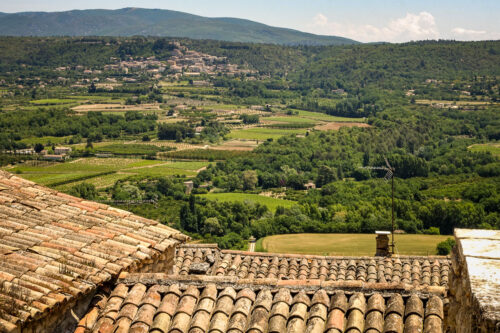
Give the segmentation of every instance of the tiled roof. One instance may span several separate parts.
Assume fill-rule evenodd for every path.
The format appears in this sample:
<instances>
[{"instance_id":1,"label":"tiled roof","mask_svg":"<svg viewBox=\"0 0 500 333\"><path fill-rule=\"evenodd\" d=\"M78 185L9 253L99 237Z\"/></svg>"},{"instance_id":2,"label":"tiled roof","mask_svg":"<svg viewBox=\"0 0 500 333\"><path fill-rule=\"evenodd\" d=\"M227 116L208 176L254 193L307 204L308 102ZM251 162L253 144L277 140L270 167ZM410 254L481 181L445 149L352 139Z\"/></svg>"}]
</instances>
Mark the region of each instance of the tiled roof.
<instances>
[{"instance_id":1,"label":"tiled roof","mask_svg":"<svg viewBox=\"0 0 500 333\"><path fill-rule=\"evenodd\" d=\"M41 318L55 309L93 290L98 286L118 275L123 270L133 271L155 260L168 248L188 238L178 231L161 224L103 204L82 200L38 185L0 170L0 331L9 331L30 321Z\"/></svg>"},{"instance_id":2,"label":"tiled roof","mask_svg":"<svg viewBox=\"0 0 500 333\"><path fill-rule=\"evenodd\" d=\"M296 280L315 279L326 281L361 281L373 283L402 283L415 285L448 286L449 258L438 256L431 257L401 256L388 258L384 257L336 257L305 255L275 254L220 250L216 245L192 244L186 244L178 247L175 261L174 274L184 275L195 274L205 274L219 276L235 276L239 278L252 279L272 278Z\"/></svg>"},{"instance_id":3,"label":"tiled roof","mask_svg":"<svg viewBox=\"0 0 500 333\"><path fill-rule=\"evenodd\" d=\"M389 332L441 332L444 318L443 301L440 295L432 293L419 293L414 290L387 289L383 284L368 284L357 290L341 288L338 282L276 280L262 283L257 280L244 280L233 277L197 276L169 276L162 274L123 274L116 287L108 297L100 295L94 306L80 322L75 333L92 332L132 332L136 333L199 332L261 333L266 332L308 332L313 333L366 332L370 333Z\"/></svg>"}]
</instances>

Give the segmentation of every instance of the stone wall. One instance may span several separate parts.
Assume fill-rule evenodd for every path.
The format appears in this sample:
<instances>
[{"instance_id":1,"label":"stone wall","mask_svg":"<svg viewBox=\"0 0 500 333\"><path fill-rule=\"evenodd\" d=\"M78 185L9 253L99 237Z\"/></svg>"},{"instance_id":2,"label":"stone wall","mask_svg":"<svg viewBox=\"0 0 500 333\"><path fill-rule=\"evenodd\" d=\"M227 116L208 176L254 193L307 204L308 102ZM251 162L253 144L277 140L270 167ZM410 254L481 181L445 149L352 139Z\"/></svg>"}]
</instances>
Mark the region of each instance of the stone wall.
<instances>
[{"instance_id":1,"label":"stone wall","mask_svg":"<svg viewBox=\"0 0 500 333\"><path fill-rule=\"evenodd\" d=\"M500 231L455 229L455 237L457 243L452 252L452 267L449 278L449 306L446 325L446 331L459 333L480 332L500 332Z\"/></svg>"}]
</instances>

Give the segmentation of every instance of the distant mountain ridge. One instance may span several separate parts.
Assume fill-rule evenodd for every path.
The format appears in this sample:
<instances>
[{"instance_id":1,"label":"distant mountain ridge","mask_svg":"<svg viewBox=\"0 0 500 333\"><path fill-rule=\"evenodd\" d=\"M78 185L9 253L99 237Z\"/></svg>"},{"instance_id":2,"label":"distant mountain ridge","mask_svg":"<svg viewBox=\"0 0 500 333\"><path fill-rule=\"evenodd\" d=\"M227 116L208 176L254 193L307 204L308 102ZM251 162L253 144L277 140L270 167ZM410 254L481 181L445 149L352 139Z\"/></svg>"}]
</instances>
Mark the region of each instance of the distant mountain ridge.
<instances>
[{"instance_id":1,"label":"distant mountain ridge","mask_svg":"<svg viewBox=\"0 0 500 333\"><path fill-rule=\"evenodd\" d=\"M318 35L303 32L291 29L274 27L248 20L235 18L209 18L171 10L132 8L124 8L115 10L103 10L99 9L85 10L76 10L61 12L42 12L0 13L0 35L7 36L130 36L137 35L152 36L185 37L195 39L210 39L237 42L245 42L266 43L290 45L336 45L357 44L358 42L342 37Z\"/></svg>"}]
</instances>

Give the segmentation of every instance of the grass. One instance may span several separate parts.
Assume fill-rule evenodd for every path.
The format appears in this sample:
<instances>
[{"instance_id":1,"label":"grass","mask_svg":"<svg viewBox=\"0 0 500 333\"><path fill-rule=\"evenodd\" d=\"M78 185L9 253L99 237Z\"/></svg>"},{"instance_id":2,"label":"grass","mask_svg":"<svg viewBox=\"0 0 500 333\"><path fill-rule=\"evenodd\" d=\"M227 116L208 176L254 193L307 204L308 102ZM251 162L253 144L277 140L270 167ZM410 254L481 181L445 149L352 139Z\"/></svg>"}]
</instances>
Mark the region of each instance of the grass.
<instances>
[{"instance_id":1,"label":"grass","mask_svg":"<svg viewBox=\"0 0 500 333\"><path fill-rule=\"evenodd\" d=\"M67 191L74 186L81 183L90 183L94 184L98 188L105 188L113 186L118 180L126 178L135 174L123 173L115 173L101 176L97 176L90 179L81 180L77 180L63 185L53 187L58 190L63 192Z\"/></svg>"},{"instance_id":2,"label":"grass","mask_svg":"<svg viewBox=\"0 0 500 333\"><path fill-rule=\"evenodd\" d=\"M287 234L285 235L277 235L265 237L262 242L262 247L265 251L273 253L287 253L310 254L340 256L373 256L375 253L375 234ZM436 245L452 236L439 235L441 236L429 235L401 234L403 235L395 235L396 253L402 255L432 255L436 254Z\"/></svg>"},{"instance_id":3,"label":"grass","mask_svg":"<svg viewBox=\"0 0 500 333\"><path fill-rule=\"evenodd\" d=\"M234 104L210 104L202 107L203 109L208 110L213 110L211 109L220 110L236 110L242 108L243 108L243 106Z\"/></svg>"},{"instance_id":4,"label":"grass","mask_svg":"<svg viewBox=\"0 0 500 333\"><path fill-rule=\"evenodd\" d=\"M500 143L498 142L489 142L491 143L481 144L475 144L468 147L469 150L475 152L489 152L493 155L496 156L500 156Z\"/></svg>"},{"instance_id":5,"label":"grass","mask_svg":"<svg viewBox=\"0 0 500 333\"><path fill-rule=\"evenodd\" d=\"M304 129L281 129L263 128L256 127L252 128L237 130L233 131L227 135L227 137L236 139L257 140L265 140L269 138L276 139L280 138L280 137L292 134L305 134L306 130Z\"/></svg>"},{"instance_id":6,"label":"grass","mask_svg":"<svg viewBox=\"0 0 500 333\"><path fill-rule=\"evenodd\" d=\"M118 155L140 155L155 154L159 152L167 150L166 148L158 147L153 145L141 144L111 144L109 145L101 146L95 149L98 152L106 152Z\"/></svg>"},{"instance_id":7,"label":"grass","mask_svg":"<svg viewBox=\"0 0 500 333\"><path fill-rule=\"evenodd\" d=\"M75 100L69 99L59 99L53 98L55 99L42 99L30 101L31 104L38 105L50 105L67 104L71 104L76 102Z\"/></svg>"},{"instance_id":8,"label":"grass","mask_svg":"<svg viewBox=\"0 0 500 333\"><path fill-rule=\"evenodd\" d=\"M365 118L359 118L343 117L333 116L326 114L317 112L313 112L301 110L298 111L298 116L314 120L329 122L366 122Z\"/></svg>"},{"instance_id":9,"label":"grass","mask_svg":"<svg viewBox=\"0 0 500 333\"><path fill-rule=\"evenodd\" d=\"M274 121L278 122L287 123L309 123L314 124L317 122L314 120L306 117L294 116L283 116L281 117L274 117L262 118L262 120Z\"/></svg>"},{"instance_id":10,"label":"grass","mask_svg":"<svg viewBox=\"0 0 500 333\"><path fill-rule=\"evenodd\" d=\"M71 162L61 163L43 163L39 165L24 164L15 166L7 171L20 173L22 177L36 182L40 184L49 186L52 184L71 181L76 182L83 178L87 178L91 176L99 176L104 172L117 172L122 170L161 163L162 162L136 159L129 159L111 158L107 159L91 158L83 158ZM96 180L92 178L87 181L93 184Z\"/></svg>"},{"instance_id":11,"label":"grass","mask_svg":"<svg viewBox=\"0 0 500 333\"><path fill-rule=\"evenodd\" d=\"M55 186L59 189L70 187L83 181L93 184L100 188L113 185L116 180L135 175L153 176L151 177L177 175L194 176L200 168L207 166L209 162L172 162L122 158L84 158L64 163L42 163L38 165L23 164L7 169L7 171L17 173L22 177L36 182L43 185L51 186ZM107 172L111 174L102 175ZM63 185L56 184L66 183Z\"/></svg>"},{"instance_id":12,"label":"grass","mask_svg":"<svg viewBox=\"0 0 500 333\"><path fill-rule=\"evenodd\" d=\"M45 145L54 144L59 144L63 143L71 138L71 136L56 137L54 136L46 136L42 137L31 137L25 138L19 141L29 146L32 146L36 144L36 143L40 143Z\"/></svg>"},{"instance_id":13,"label":"grass","mask_svg":"<svg viewBox=\"0 0 500 333\"><path fill-rule=\"evenodd\" d=\"M440 104L440 103L460 106L464 106L473 105L471 106L478 105L484 105L493 104L489 101L469 101L471 100L466 101L462 101L442 100L435 100L423 99L419 99L415 101L418 104L430 105L431 104Z\"/></svg>"},{"instance_id":14,"label":"grass","mask_svg":"<svg viewBox=\"0 0 500 333\"><path fill-rule=\"evenodd\" d=\"M187 150L173 151L164 153L160 153L160 155L168 158L181 159L188 159L209 160L215 161L220 160L224 160L235 157L242 157L240 156L251 157L252 153L247 151L229 150L200 149L185 149Z\"/></svg>"},{"instance_id":15,"label":"grass","mask_svg":"<svg viewBox=\"0 0 500 333\"><path fill-rule=\"evenodd\" d=\"M224 202L253 202L261 204L267 206L270 211L274 212L278 206L290 207L297 203L293 201L287 200L268 197L256 194L242 193L210 193L204 194L198 196L212 200L218 200Z\"/></svg>"}]
</instances>

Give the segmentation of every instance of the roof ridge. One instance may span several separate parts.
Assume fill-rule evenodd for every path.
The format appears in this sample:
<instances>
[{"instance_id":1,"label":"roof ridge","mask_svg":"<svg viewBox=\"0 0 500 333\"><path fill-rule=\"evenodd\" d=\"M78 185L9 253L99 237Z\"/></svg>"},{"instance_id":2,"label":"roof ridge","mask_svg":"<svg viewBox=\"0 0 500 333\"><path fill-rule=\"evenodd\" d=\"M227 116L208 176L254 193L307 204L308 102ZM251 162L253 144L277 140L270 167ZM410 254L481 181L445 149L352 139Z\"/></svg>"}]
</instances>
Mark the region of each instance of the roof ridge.
<instances>
[{"instance_id":1,"label":"roof ridge","mask_svg":"<svg viewBox=\"0 0 500 333\"><path fill-rule=\"evenodd\" d=\"M207 284L212 283L221 287L231 286L236 289L251 288L257 289L268 288L280 288L285 287L291 289L312 291L322 289L334 291L339 290L359 291L367 293L376 291L380 292L397 293L408 295L417 293L421 295L438 295L444 297L447 293L447 288L442 286L419 285L415 285L403 283L395 283L365 282L357 280L353 281L324 281L319 279L289 280L283 280L275 278L243 279L232 276L183 275L172 275L165 273L135 273L123 272L118 276L117 284L134 285L139 283L147 286L156 285L163 285L180 284L204 286Z\"/></svg>"},{"instance_id":2,"label":"roof ridge","mask_svg":"<svg viewBox=\"0 0 500 333\"><path fill-rule=\"evenodd\" d=\"M256 256L268 257L272 257L276 256L288 258L294 258L319 259L317 258L326 259L367 259L439 259L446 260L450 259L450 256L430 255L432 256L416 255L396 255L388 257L376 256L330 256L320 255L304 254L282 253L258 252L245 251L239 250L229 250L221 249L220 252L226 254L234 254Z\"/></svg>"}]
</instances>

